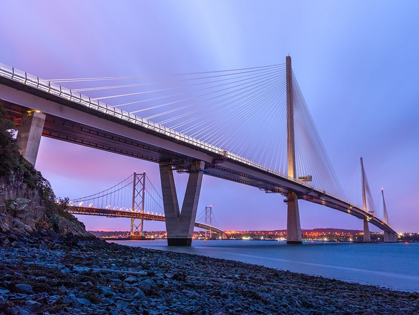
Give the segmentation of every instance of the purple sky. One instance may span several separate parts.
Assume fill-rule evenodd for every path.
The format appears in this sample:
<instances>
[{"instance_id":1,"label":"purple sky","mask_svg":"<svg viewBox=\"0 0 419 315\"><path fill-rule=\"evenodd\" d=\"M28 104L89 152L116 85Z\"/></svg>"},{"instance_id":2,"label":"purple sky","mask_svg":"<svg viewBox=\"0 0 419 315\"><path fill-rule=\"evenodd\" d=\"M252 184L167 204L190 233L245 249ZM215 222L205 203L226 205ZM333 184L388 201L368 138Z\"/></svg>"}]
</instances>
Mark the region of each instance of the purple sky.
<instances>
[{"instance_id":1,"label":"purple sky","mask_svg":"<svg viewBox=\"0 0 419 315\"><path fill-rule=\"evenodd\" d=\"M293 57L293 68L318 131L343 188L352 191L358 185L359 157L363 156L375 203L380 207L380 188L385 189L390 221L396 231L419 231L418 193L419 189L419 94L417 86L419 81L419 1L412 1L205 1L76 1L69 2L16 0L0 2L0 62L44 78L66 78L178 73L240 68L283 63L287 54ZM136 171L146 171L155 184L159 187L158 166L151 163L42 138L37 167L51 183L58 196L79 197L105 189ZM283 196L263 193L254 188L205 176L198 211L211 204L219 227L223 229L282 229L286 227L286 207ZM328 208L300 202L301 228L333 227L362 229L362 221ZM129 229L128 220L82 217L88 229ZM175 174L180 189L186 184L187 176ZM164 229L164 223L147 223L146 229Z\"/></svg>"}]
</instances>

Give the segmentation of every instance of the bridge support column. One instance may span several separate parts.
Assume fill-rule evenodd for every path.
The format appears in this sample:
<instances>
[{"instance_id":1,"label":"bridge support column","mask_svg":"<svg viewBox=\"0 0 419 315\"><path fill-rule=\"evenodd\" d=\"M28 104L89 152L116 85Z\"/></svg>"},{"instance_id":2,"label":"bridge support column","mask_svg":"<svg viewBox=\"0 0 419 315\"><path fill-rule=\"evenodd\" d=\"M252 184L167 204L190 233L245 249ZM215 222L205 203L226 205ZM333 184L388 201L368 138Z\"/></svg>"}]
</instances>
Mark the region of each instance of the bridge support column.
<instances>
[{"instance_id":1,"label":"bridge support column","mask_svg":"<svg viewBox=\"0 0 419 315\"><path fill-rule=\"evenodd\" d=\"M166 225L168 244L170 246L191 246L192 242L192 238L199 198L203 175L203 170L205 166L205 162L200 161L196 161L191 167L188 181L184 199L181 212L179 211L179 207L173 173L171 165L164 165L164 163L160 163L160 172Z\"/></svg>"},{"instance_id":2,"label":"bridge support column","mask_svg":"<svg viewBox=\"0 0 419 315\"><path fill-rule=\"evenodd\" d=\"M286 81L287 103L287 154L288 172L288 176L292 178L297 178L296 170L295 157L294 121L293 91L292 78L291 56L286 56ZM298 202L298 198L295 192L288 192L287 197L287 203L288 207L287 214L287 244L302 244L302 238Z\"/></svg>"},{"instance_id":3,"label":"bridge support column","mask_svg":"<svg viewBox=\"0 0 419 315\"><path fill-rule=\"evenodd\" d=\"M369 228L368 224L368 220L364 219L364 229L363 242L366 243L370 243L371 241Z\"/></svg>"},{"instance_id":4,"label":"bridge support column","mask_svg":"<svg viewBox=\"0 0 419 315\"><path fill-rule=\"evenodd\" d=\"M385 231L384 232L384 242L387 243L393 243L397 242L398 238L398 235L397 234Z\"/></svg>"},{"instance_id":5,"label":"bridge support column","mask_svg":"<svg viewBox=\"0 0 419 315\"><path fill-rule=\"evenodd\" d=\"M299 212L298 201L297 195L293 192L289 192L287 195L287 244L302 244L302 237Z\"/></svg>"},{"instance_id":6,"label":"bridge support column","mask_svg":"<svg viewBox=\"0 0 419 315\"><path fill-rule=\"evenodd\" d=\"M29 111L23 115L18 131L17 139L16 139L19 150L23 157L32 164L35 165L39 148L40 143L44 125L46 115L42 113L34 111Z\"/></svg>"}]
</instances>

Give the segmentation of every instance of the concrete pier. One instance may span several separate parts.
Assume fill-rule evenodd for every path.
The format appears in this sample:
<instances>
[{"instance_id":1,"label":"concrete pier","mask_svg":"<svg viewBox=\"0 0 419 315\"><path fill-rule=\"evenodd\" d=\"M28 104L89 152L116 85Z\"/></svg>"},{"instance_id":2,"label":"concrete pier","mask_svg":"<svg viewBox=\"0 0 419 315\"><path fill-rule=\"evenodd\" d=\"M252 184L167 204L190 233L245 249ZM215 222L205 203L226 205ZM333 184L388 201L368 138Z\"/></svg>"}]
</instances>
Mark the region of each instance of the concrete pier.
<instances>
[{"instance_id":1,"label":"concrete pier","mask_svg":"<svg viewBox=\"0 0 419 315\"><path fill-rule=\"evenodd\" d=\"M300 218L299 213L298 200L297 195L293 192L289 192L287 196L287 244L302 244L302 236L300 224Z\"/></svg>"},{"instance_id":2,"label":"concrete pier","mask_svg":"<svg viewBox=\"0 0 419 315\"><path fill-rule=\"evenodd\" d=\"M394 233L390 233L386 231L384 231L384 242L387 243L394 243L398 241L398 235Z\"/></svg>"},{"instance_id":3,"label":"concrete pier","mask_svg":"<svg viewBox=\"0 0 419 315\"><path fill-rule=\"evenodd\" d=\"M23 157L32 164L35 165L43 130L45 121L46 115L40 112L34 111L29 111L24 114L21 121L20 125L18 129L18 134L16 139L19 150Z\"/></svg>"},{"instance_id":4,"label":"concrete pier","mask_svg":"<svg viewBox=\"0 0 419 315\"><path fill-rule=\"evenodd\" d=\"M179 207L175 184L173 174L172 166L160 162L160 172L164 207L168 244L170 246L190 246L192 242L192 238L199 198L203 176L203 170L205 166L205 162L201 161L196 161L191 165L189 177L186 190L181 212L179 211Z\"/></svg>"},{"instance_id":5,"label":"concrete pier","mask_svg":"<svg viewBox=\"0 0 419 315\"><path fill-rule=\"evenodd\" d=\"M368 243L371 242L370 233L368 224L368 220L364 219L364 230L363 241L364 243Z\"/></svg>"}]
</instances>

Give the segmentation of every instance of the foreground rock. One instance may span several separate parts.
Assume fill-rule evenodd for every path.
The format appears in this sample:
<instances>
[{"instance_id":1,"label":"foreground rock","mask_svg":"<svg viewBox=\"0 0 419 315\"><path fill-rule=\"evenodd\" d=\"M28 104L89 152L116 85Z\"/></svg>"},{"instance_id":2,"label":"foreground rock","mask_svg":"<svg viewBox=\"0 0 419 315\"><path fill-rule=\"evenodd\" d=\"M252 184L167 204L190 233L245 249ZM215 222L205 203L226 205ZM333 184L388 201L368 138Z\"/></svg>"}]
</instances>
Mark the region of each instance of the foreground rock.
<instances>
[{"instance_id":1,"label":"foreground rock","mask_svg":"<svg viewBox=\"0 0 419 315\"><path fill-rule=\"evenodd\" d=\"M82 237L94 237L85 230L84 224L80 222L73 216L65 211L68 199L58 200L57 199L48 181L19 153L19 149L11 132L15 125L8 119L0 98L0 233L6 234L25 234L26 236L44 230L50 231L63 236L70 235Z\"/></svg>"},{"instance_id":2,"label":"foreground rock","mask_svg":"<svg viewBox=\"0 0 419 315\"><path fill-rule=\"evenodd\" d=\"M39 234L31 238L19 237L10 243L9 236L0 240L5 246L0 247L0 314L211 314L419 314L419 294L393 291L372 286L366 286L304 275L236 262L191 255L127 247L96 240L83 241L72 238L56 238L50 235Z\"/></svg>"}]
</instances>

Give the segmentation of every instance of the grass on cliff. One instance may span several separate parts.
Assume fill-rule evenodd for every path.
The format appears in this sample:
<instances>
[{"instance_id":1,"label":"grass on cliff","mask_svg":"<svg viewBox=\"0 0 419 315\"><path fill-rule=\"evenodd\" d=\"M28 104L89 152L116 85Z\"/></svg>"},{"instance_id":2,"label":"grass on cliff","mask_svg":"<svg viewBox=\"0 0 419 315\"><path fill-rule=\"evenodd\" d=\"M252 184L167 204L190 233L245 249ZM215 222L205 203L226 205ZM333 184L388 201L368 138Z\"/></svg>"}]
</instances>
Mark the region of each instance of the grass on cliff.
<instances>
[{"instance_id":1,"label":"grass on cliff","mask_svg":"<svg viewBox=\"0 0 419 315\"><path fill-rule=\"evenodd\" d=\"M60 218L64 218L71 222L84 228L84 224L79 221L72 215L65 210L68 203L68 198L61 199L57 200L49 182L45 179L39 171L20 154L16 141L12 135L16 130L11 120L6 118L6 111L0 98L0 177L5 178L4 182L7 184L11 177L15 177L20 181L27 185L28 189L38 190L42 197L46 212L46 217L38 223L40 229L52 226L53 230L58 232L58 222ZM10 204L10 200L4 200L5 205Z\"/></svg>"}]
</instances>

